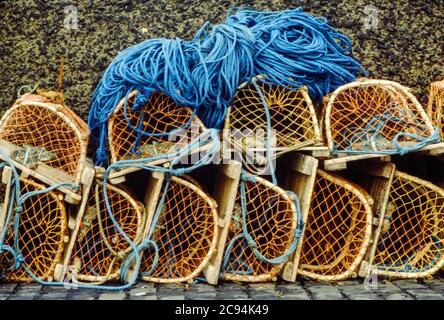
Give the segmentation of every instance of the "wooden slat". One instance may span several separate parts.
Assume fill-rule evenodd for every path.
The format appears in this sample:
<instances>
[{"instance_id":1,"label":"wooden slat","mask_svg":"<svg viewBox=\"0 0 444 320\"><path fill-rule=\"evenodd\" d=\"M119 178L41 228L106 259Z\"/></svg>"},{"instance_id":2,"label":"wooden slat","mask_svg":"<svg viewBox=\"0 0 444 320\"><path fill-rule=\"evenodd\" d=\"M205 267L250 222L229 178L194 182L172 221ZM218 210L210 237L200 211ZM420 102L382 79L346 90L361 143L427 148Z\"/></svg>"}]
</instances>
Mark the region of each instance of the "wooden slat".
<instances>
[{"instance_id":1,"label":"wooden slat","mask_svg":"<svg viewBox=\"0 0 444 320\"><path fill-rule=\"evenodd\" d=\"M218 214L219 218L218 229L219 229L217 243L216 254L211 259L208 265L204 268L203 272L208 283L213 285L217 285L219 278L220 271L227 239L233 210L240 178L241 170L241 163L233 160L226 164L222 164L217 167L216 184L214 194L212 195L218 205Z\"/></svg>"},{"instance_id":2,"label":"wooden slat","mask_svg":"<svg viewBox=\"0 0 444 320\"><path fill-rule=\"evenodd\" d=\"M63 264L58 264L54 272L54 281L63 281L65 276L69 270L68 271L72 252L76 243L78 234L88 201L95 175L95 170L91 163L87 161L83 172L81 181L82 187L81 203L77 206L72 206L68 207L69 217L69 221L68 225L70 230L69 240L64 252L63 260Z\"/></svg>"},{"instance_id":3,"label":"wooden slat","mask_svg":"<svg viewBox=\"0 0 444 320\"><path fill-rule=\"evenodd\" d=\"M298 244L297 248L284 267L281 273L281 276L284 280L294 282L296 279L303 239L304 237L305 227L307 220L316 177L316 171L318 167L318 160L310 156L296 153L291 155L291 163L286 176L286 181L284 181L283 187L296 193L299 198L300 202L302 218L304 224Z\"/></svg>"}]
</instances>

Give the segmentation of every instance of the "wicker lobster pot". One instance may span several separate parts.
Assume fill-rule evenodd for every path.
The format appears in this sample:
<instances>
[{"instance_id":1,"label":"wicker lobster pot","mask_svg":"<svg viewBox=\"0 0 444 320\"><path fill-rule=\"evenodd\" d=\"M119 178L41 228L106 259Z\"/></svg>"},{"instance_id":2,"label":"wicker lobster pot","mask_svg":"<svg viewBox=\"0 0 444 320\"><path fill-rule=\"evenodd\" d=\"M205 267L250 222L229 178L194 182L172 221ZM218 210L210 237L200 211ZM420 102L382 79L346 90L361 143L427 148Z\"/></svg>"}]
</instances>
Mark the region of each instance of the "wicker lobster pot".
<instances>
[{"instance_id":1,"label":"wicker lobster pot","mask_svg":"<svg viewBox=\"0 0 444 320\"><path fill-rule=\"evenodd\" d=\"M428 115L435 126L439 128L441 136L441 140L444 136L444 123L443 119L444 115L444 80L440 80L442 81L433 82L430 86L429 98L427 111Z\"/></svg>"},{"instance_id":2,"label":"wicker lobster pot","mask_svg":"<svg viewBox=\"0 0 444 320\"><path fill-rule=\"evenodd\" d=\"M57 264L63 260L63 254L65 246L68 241L68 218L63 198L58 192L50 192L33 195L23 202L22 206L23 210L19 215L20 218L17 231L18 239L13 235L15 234L14 219L11 220L7 226L8 230L6 235L5 244L19 251L23 257L24 261L23 263L35 277L45 281L53 281L54 273ZM0 274L3 274L3 280L10 282L30 282L34 279L21 267L16 270L11 269L14 263L13 257L8 251L4 251L0 259ZM21 178L20 181L22 195L26 193L46 189L44 186L30 179Z\"/></svg>"},{"instance_id":3,"label":"wicker lobster pot","mask_svg":"<svg viewBox=\"0 0 444 320\"><path fill-rule=\"evenodd\" d=\"M60 101L57 103L51 102L50 93L40 95L26 94L18 99L12 107L8 109L0 121L0 143L2 147L7 149L10 157L17 163L31 170L31 176L38 165L43 163L47 169L39 172L37 178L46 184L53 181L71 182L79 186L84 168L89 134L90 132L85 122Z\"/></svg>"},{"instance_id":4,"label":"wicker lobster pot","mask_svg":"<svg viewBox=\"0 0 444 320\"><path fill-rule=\"evenodd\" d=\"M373 201L362 188L340 177L318 169L312 200L302 244L299 268L299 274L308 278L323 281L338 281L357 276L358 269L369 245L372 229L372 213L371 206Z\"/></svg>"},{"instance_id":5,"label":"wicker lobster pot","mask_svg":"<svg viewBox=\"0 0 444 320\"><path fill-rule=\"evenodd\" d=\"M138 91L132 91L129 95L121 100L109 120L108 125L108 138L110 146L111 160L113 162L126 159L132 159L152 157L161 154L167 154L177 150L187 145L190 141L198 136L205 128L199 118L194 114L190 108L177 106L171 98L164 94L156 92L152 94L148 101L138 110L134 110L134 104L137 100L138 95ZM137 133L142 131L153 135L145 135Z\"/></svg>"},{"instance_id":6,"label":"wicker lobster pot","mask_svg":"<svg viewBox=\"0 0 444 320\"><path fill-rule=\"evenodd\" d=\"M371 273L398 278L422 278L435 274L444 264L444 190L429 182L395 170L394 179L390 191L389 201L380 235L377 243Z\"/></svg>"},{"instance_id":7,"label":"wicker lobster pot","mask_svg":"<svg viewBox=\"0 0 444 320\"><path fill-rule=\"evenodd\" d=\"M327 143L331 152L351 154L364 153L399 153L400 148L407 148L411 150L422 147L419 143L421 140L428 139L433 143L436 138L436 132L426 113L415 97L410 93L409 89L395 82L384 80L373 80L361 79L338 88L331 94L325 98L326 107L325 112L325 131Z\"/></svg>"},{"instance_id":8,"label":"wicker lobster pot","mask_svg":"<svg viewBox=\"0 0 444 320\"><path fill-rule=\"evenodd\" d=\"M131 251L130 246L116 228L106 208L103 184L97 181L91 191L80 228L71 254L68 269L68 277L70 281L85 282L98 284L119 279L120 275L119 271L123 260ZM119 225L131 240L137 245L142 239L145 216L143 206L122 189L112 185L107 185L107 192L112 214Z\"/></svg>"},{"instance_id":9,"label":"wicker lobster pot","mask_svg":"<svg viewBox=\"0 0 444 320\"><path fill-rule=\"evenodd\" d=\"M225 255L222 270L224 279L229 281L252 282L262 282L275 281L285 262L279 263L270 263L262 258L261 255L270 260L291 254L291 246L296 237L295 230L299 228L295 203L291 196L284 190L262 178L254 176L240 183L245 183L245 219L242 213L242 195L240 188L237 195L225 251ZM246 238L243 227L247 229L248 233L254 241L259 254L255 253L252 245Z\"/></svg>"},{"instance_id":10,"label":"wicker lobster pot","mask_svg":"<svg viewBox=\"0 0 444 320\"><path fill-rule=\"evenodd\" d=\"M267 109L270 117L270 128L272 132L270 139L273 145L271 149L275 158L283 153L315 145L322 141L318 120L311 100L308 94L307 88L303 86L297 89L286 88L280 86L267 84L263 77L252 78L251 82L242 84L238 89L225 121L224 140L231 143L233 147L243 152L250 158L253 151L262 154L267 151L267 134L268 130L267 119Z\"/></svg>"},{"instance_id":11,"label":"wicker lobster pot","mask_svg":"<svg viewBox=\"0 0 444 320\"><path fill-rule=\"evenodd\" d=\"M156 204L162 206L158 219L147 224L145 238L149 238L157 245L158 262L155 263L156 250L151 246L144 251L140 270L144 281L160 283L175 283L188 282L199 276L215 253L218 233L217 223L218 219L215 202L209 196L193 183L183 179L172 176L167 189L162 191L161 197L166 191L165 201ZM150 227L153 231L151 237L148 236Z\"/></svg>"}]
</instances>

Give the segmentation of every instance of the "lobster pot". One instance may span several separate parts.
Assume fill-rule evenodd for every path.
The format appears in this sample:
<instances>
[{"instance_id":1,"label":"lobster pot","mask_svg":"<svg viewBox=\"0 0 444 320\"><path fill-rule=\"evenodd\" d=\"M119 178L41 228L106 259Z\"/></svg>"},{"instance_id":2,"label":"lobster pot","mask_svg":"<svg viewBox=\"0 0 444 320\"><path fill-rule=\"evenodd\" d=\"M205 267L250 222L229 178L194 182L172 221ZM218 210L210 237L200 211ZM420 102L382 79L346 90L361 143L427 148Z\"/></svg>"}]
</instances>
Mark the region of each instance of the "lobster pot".
<instances>
[{"instance_id":1,"label":"lobster pot","mask_svg":"<svg viewBox=\"0 0 444 320\"><path fill-rule=\"evenodd\" d=\"M313 195L302 244L299 268L299 274L308 278L323 281L338 281L357 276L358 268L368 248L372 230L372 215L371 206L373 201L362 188L338 176L319 170L318 169Z\"/></svg>"},{"instance_id":2,"label":"lobster pot","mask_svg":"<svg viewBox=\"0 0 444 320\"><path fill-rule=\"evenodd\" d=\"M89 134L89 130L86 124L66 106L61 101L60 105L43 95L26 94L19 98L11 108L7 110L0 122L0 147L7 150L8 155L21 169L25 167L29 169L29 173L46 184L53 184L53 182L71 182L79 186L80 184L85 162Z\"/></svg>"},{"instance_id":3,"label":"lobster pot","mask_svg":"<svg viewBox=\"0 0 444 320\"><path fill-rule=\"evenodd\" d=\"M11 247L23 257L23 261L21 267L15 270L13 255L8 251L4 250L0 258L0 274L5 281L12 282L31 282L33 280L29 273L41 280L48 281L53 281L54 273L57 264L63 260L64 249L68 240L68 218L64 203L60 194L51 191L45 193L32 195L24 201L22 205L23 211L19 213L18 225L14 223L14 216L6 226L8 228L5 240L5 244ZM22 195L28 192L33 192L45 189L44 186L32 180L21 178L20 182ZM24 268L28 268L29 272L28 274Z\"/></svg>"},{"instance_id":4,"label":"lobster pot","mask_svg":"<svg viewBox=\"0 0 444 320\"><path fill-rule=\"evenodd\" d=\"M432 121L435 126L439 129L441 136L441 140L444 136L444 123L443 119L444 115L444 80L440 80L442 81L433 82L430 86L429 98L428 105L428 115Z\"/></svg>"},{"instance_id":5,"label":"lobster pot","mask_svg":"<svg viewBox=\"0 0 444 320\"><path fill-rule=\"evenodd\" d=\"M96 182L92 189L71 254L68 269L68 280L74 282L103 283L107 281L118 280L120 276L119 272L123 260L132 250L129 244L117 229L106 208L103 183ZM107 194L113 218L131 240L136 244L140 243L143 233L143 226L145 217L142 205L134 200L127 192L113 185L107 185Z\"/></svg>"},{"instance_id":6,"label":"lobster pot","mask_svg":"<svg viewBox=\"0 0 444 320\"><path fill-rule=\"evenodd\" d=\"M389 201L379 238L377 243L371 272L391 277L404 278L420 278L432 275L438 271L444 263L444 190L431 183L410 175L396 171L390 192Z\"/></svg>"},{"instance_id":7,"label":"lobster pot","mask_svg":"<svg viewBox=\"0 0 444 320\"><path fill-rule=\"evenodd\" d=\"M363 79L341 86L330 95L325 98L326 105L325 114L325 130L328 147L332 153L344 153L348 154L371 153L397 154L403 151L412 151L420 148L429 143L435 142L438 137L432 124L422 107L414 96L410 93L409 89L395 82L384 80L369 80Z\"/></svg>"},{"instance_id":8,"label":"lobster pot","mask_svg":"<svg viewBox=\"0 0 444 320\"><path fill-rule=\"evenodd\" d=\"M169 97L162 93L156 92L152 93L148 101L139 102L144 98L140 96L138 91L133 91L126 97L122 99L116 108L108 123L108 138L110 146L111 157L111 161L115 162L120 160L153 157L163 154L167 154L176 151L185 146L192 140L196 138L205 128L203 124L190 108L179 106Z\"/></svg>"},{"instance_id":9,"label":"lobster pot","mask_svg":"<svg viewBox=\"0 0 444 320\"><path fill-rule=\"evenodd\" d=\"M236 199L229 234L226 245L222 271L225 280L247 282L262 282L275 281L286 260L279 261L279 258L288 257L295 251L296 231L299 227L295 202L286 191L259 177L254 176L240 182L245 185L245 194L239 190ZM245 212L241 209L243 200L245 205Z\"/></svg>"},{"instance_id":10,"label":"lobster pot","mask_svg":"<svg viewBox=\"0 0 444 320\"><path fill-rule=\"evenodd\" d=\"M157 205L160 214L157 219L153 219L149 227L153 230L151 236L146 236L156 245L157 251L152 244L144 251L140 270L144 281L160 283L177 283L190 281L198 276L208 264L215 252L218 234L216 205L210 197L194 184L183 179L173 176L162 192L160 197L166 192L164 202L160 201Z\"/></svg>"},{"instance_id":11,"label":"lobster pot","mask_svg":"<svg viewBox=\"0 0 444 320\"><path fill-rule=\"evenodd\" d=\"M297 89L268 84L263 77L256 77L249 83L245 83L240 86L235 96L225 123L225 140L244 153L250 158L256 154L257 158L264 157L267 150L271 150L274 158L286 152L314 145L322 141L319 126L314 108L306 87L302 86ZM267 112L269 112L270 128L267 123ZM272 144L268 145L267 134L271 134L268 141Z\"/></svg>"}]
</instances>

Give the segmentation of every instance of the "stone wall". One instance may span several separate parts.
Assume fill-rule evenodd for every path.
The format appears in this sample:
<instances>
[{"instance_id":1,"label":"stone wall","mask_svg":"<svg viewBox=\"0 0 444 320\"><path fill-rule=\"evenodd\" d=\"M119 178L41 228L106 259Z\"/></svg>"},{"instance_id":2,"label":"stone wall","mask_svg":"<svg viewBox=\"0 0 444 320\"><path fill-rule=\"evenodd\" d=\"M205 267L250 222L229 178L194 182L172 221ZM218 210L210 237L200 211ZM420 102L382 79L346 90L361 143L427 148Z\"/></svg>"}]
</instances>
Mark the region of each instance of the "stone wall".
<instances>
[{"instance_id":1,"label":"stone wall","mask_svg":"<svg viewBox=\"0 0 444 320\"><path fill-rule=\"evenodd\" d=\"M327 17L330 23L352 39L356 58L361 61L372 77L382 77L400 82L411 87L424 104L427 100L428 84L432 81L444 79L444 37L442 23L444 16L444 0L394 0L390 1L348 0L309 1L299 0L217 1L163 0L84 0L80 1L46 0L0 0L0 111L12 106L20 86L40 82L40 87L56 89L58 64L63 55L65 62L63 91L70 106L86 120L90 97L104 70L120 50L151 37L177 37L190 38L206 20L216 23L224 21L226 10L232 6L245 6L265 10L279 10L301 6L310 13ZM78 15L78 29L63 28L66 17L64 10L67 5L75 5Z\"/></svg>"}]
</instances>

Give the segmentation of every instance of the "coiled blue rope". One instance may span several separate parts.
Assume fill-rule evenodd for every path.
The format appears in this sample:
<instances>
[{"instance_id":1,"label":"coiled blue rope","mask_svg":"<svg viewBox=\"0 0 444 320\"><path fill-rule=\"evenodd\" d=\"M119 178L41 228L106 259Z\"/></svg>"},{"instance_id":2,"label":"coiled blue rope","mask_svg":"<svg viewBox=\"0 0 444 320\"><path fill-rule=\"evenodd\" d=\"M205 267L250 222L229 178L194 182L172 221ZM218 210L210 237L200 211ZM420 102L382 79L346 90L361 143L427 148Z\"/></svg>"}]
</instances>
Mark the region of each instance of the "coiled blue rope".
<instances>
[{"instance_id":1,"label":"coiled blue rope","mask_svg":"<svg viewBox=\"0 0 444 320\"><path fill-rule=\"evenodd\" d=\"M296 87L306 85L312 98L318 99L342 85L355 79L362 70L361 65L351 57L351 43L349 39L329 26L325 18L316 18L299 9L276 12L259 12L251 10L237 10L234 14L227 17L225 23L211 27L206 23L189 42L181 39L150 39L127 49L118 54L106 70L101 81L93 93L88 121L89 126L98 144L96 159L98 165L107 164L107 122L120 100L134 90L141 92L135 107L139 108L147 102L152 92L162 92L172 98L177 105L191 107L208 128L222 128L227 109L231 103L240 84L251 79L255 75L266 75L270 83L278 85Z\"/></svg>"}]
</instances>

